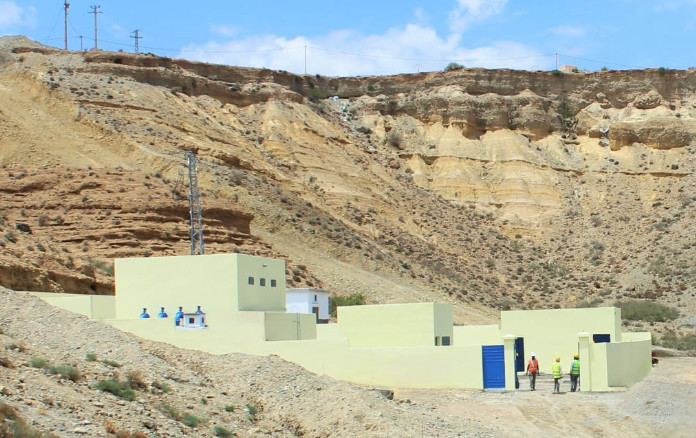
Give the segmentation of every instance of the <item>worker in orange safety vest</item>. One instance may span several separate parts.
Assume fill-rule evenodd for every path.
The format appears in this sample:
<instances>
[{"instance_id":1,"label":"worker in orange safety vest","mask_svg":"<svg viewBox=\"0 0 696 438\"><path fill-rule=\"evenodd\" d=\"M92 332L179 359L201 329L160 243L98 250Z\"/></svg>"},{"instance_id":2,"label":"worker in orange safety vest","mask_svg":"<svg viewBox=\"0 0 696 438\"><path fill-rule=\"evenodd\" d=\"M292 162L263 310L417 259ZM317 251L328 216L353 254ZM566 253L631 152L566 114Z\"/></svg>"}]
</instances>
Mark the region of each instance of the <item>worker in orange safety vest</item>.
<instances>
[{"instance_id":1,"label":"worker in orange safety vest","mask_svg":"<svg viewBox=\"0 0 696 438\"><path fill-rule=\"evenodd\" d=\"M528 362L526 373L529 377L530 383L530 390L533 391L535 390L536 375L537 377L539 370L539 366L538 361L536 358L536 354L532 351L531 356Z\"/></svg>"}]
</instances>

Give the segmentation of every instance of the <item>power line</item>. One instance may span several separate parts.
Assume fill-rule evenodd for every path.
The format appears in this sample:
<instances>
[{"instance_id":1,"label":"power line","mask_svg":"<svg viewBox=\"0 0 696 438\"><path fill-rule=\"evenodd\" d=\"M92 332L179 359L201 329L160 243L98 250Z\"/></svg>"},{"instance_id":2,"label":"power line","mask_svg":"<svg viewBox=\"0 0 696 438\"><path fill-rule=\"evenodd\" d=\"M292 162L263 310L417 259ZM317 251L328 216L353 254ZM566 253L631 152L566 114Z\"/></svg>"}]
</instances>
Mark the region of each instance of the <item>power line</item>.
<instances>
[{"instance_id":1,"label":"power line","mask_svg":"<svg viewBox=\"0 0 696 438\"><path fill-rule=\"evenodd\" d=\"M560 53L558 54L567 58L575 59L584 61L589 62L598 63L596 64L612 65L629 68L642 69L647 68L644 66L639 66L623 64L611 62L594 60L585 58L568 55Z\"/></svg>"}]
</instances>

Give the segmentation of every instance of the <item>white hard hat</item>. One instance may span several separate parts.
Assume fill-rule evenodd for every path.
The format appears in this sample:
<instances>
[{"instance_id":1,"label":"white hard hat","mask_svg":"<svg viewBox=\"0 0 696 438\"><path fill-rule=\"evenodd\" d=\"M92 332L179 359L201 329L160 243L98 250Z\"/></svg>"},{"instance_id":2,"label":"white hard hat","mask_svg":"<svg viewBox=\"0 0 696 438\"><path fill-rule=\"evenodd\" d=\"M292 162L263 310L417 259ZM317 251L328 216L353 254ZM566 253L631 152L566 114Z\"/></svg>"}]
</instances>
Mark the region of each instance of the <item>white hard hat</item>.
<instances>
[{"instance_id":1,"label":"white hard hat","mask_svg":"<svg viewBox=\"0 0 696 438\"><path fill-rule=\"evenodd\" d=\"M535 357L536 355L535 351L534 353L533 351L531 354L532 357Z\"/></svg>"}]
</instances>

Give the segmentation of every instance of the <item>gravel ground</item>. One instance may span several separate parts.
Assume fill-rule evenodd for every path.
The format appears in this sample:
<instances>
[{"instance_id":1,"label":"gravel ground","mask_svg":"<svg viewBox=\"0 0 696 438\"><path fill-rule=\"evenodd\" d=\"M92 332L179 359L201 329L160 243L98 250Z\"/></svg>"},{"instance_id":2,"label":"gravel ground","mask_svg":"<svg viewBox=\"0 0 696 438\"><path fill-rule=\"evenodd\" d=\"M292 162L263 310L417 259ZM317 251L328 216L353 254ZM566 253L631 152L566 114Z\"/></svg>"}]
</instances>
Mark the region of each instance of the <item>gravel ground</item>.
<instances>
[{"instance_id":1,"label":"gravel ground","mask_svg":"<svg viewBox=\"0 0 696 438\"><path fill-rule=\"evenodd\" d=\"M361 387L314 374L274 356L264 357L236 354L216 356L144 340L52 306L26 294L0 290L0 360L0 401L13 406L30 425L61 437L100 436L140 432L145 437L212 437L217 426L237 437L439 437L568 436L590 437L691 436L696 423L693 413L696 403L696 358L663 358L646 379L624 392L551 394L551 379L542 375L535 392L526 391L524 379L521 390L512 392L447 390L414 390L393 388L393 400L388 399L389 391ZM93 388L98 381L114 378L125 380L128 376L143 383L132 402ZM49 369L32 367L37 359L45 359L49 365L70 365L83 376L75 382L50 373ZM192 417L201 421L195 426L186 425ZM116 361L120 367L109 366L101 360ZM86 360L89 353L96 355L97 361Z\"/></svg>"}]
</instances>

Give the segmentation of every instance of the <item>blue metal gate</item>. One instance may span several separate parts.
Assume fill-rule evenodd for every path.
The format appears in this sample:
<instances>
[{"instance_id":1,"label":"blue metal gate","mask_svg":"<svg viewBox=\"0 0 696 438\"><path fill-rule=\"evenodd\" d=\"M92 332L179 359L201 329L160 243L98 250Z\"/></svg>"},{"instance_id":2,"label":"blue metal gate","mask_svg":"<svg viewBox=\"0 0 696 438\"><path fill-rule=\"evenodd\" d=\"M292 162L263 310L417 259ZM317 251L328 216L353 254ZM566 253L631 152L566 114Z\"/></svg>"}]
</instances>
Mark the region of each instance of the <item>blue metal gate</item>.
<instances>
[{"instance_id":1,"label":"blue metal gate","mask_svg":"<svg viewBox=\"0 0 696 438\"><path fill-rule=\"evenodd\" d=\"M484 389L495 388L505 388L505 374L504 351L504 345L495 345L493 346L482 346L483 370L483 385Z\"/></svg>"}]
</instances>

